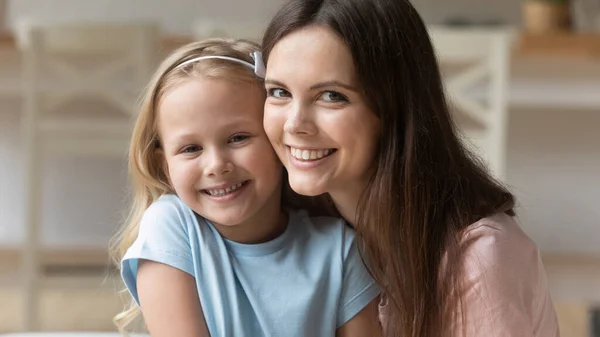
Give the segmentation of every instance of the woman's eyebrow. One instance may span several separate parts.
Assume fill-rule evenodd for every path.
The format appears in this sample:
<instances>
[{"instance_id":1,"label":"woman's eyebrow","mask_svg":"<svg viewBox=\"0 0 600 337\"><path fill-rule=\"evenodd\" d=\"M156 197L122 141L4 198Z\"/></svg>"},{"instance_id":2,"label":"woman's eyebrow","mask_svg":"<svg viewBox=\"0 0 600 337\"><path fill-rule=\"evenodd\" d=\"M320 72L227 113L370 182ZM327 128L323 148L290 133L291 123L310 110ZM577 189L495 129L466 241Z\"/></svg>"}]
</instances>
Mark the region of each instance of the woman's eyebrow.
<instances>
[{"instance_id":1,"label":"woman's eyebrow","mask_svg":"<svg viewBox=\"0 0 600 337\"><path fill-rule=\"evenodd\" d=\"M359 90L357 88L351 85L335 80L330 80L332 81L326 81L314 84L308 89L312 90L321 89L325 87L341 87L351 91L357 92L358 94ZM265 79L265 84L276 85L274 86L284 87L288 87L282 82L277 80L271 79Z\"/></svg>"},{"instance_id":2,"label":"woman's eyebrow","mask_svg":"<svg viewBox=\"0 0 600 337\"><path fill-rule=\"evenodd\" d=\"M310 87L310 90L320 89L326 87L330 87L335 86L344 88L355 92L359 92L358 89L351 85L346 84L342 82L335 80L331 80L333 81L327 81L318 83Z\"/></svg>"},{"instance_id":3,"label":"woman's eyebrow","mask_svg":"<svg viewBox=\"0 0 600 337\"><path fill-rule=\"evenodd\" d=\"M265 84L269 84L282 87L286 87L286 85L282 82L277 80L269 79L265 79L264 82Z\"/></svg>"}]
</instances>

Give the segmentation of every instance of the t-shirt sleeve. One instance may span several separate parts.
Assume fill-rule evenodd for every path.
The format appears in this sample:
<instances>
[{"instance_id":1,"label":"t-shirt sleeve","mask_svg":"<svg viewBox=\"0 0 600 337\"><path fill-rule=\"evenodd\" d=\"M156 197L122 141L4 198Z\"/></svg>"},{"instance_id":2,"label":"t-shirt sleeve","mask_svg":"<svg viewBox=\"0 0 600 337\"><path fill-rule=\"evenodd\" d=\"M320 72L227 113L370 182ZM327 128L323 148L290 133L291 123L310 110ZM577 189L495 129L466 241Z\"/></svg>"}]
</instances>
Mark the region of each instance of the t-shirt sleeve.
<instances>
[{"instance_id":1,"label":"t-shirt sleeve","mask_svg":"<svg viewBox=\"0 0 600 337\"><path fill-rule=\"evenodd\" d=\"M347 322L357 314L379 295L381 289L370 274L362 259L357 246L353 230L344 225L344 242L343 247L344 251L343 280L342 290L340 303L338 311L336 326L338 328Z\"/></svg>"},{"instance_id":2,"label":"t-shirt sleeve","mask_svg":"<svg viewBox=\"0 0 600 337\"><path fill-rule=\"evenodd\" d=\"M161 263L171 266L194 276L193 263L187 226L189 216L174 196L170 198L161 198L147 209L140 222L139 233L137 238L127 251L121 262L121 276L128 290L137 304L139 304L136 282L139 260L143 259Z\"/></svg>"},{"instance_id":3,"label":"t-shirt sleeve","mask_svg":"<svg viewBox=\"0 0 600 337\"><path fill-rule=\"evenodd\" d=\"M472 231L464 244L465 258L463 262L465 277L463 288L464 300L463 307L466 312L466 326L457 321L453 334L458 336L466 330L468 336L544 336L553 337L559 335L557 319L549 293L544 270L539 251L533 242L519 230L499 227L481 226Z\"/></svg>"}]
</instances>

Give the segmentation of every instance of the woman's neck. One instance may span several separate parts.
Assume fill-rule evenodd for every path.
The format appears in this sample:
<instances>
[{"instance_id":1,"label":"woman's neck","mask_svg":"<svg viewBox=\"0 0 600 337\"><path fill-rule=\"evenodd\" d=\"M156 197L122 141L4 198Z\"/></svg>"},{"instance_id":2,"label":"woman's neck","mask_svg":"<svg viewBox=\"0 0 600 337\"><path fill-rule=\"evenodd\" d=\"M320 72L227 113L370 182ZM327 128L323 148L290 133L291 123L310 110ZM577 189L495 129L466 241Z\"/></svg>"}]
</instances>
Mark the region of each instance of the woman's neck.
<instances>
[{"instance_id":1,"label":"woman's neck","mask_svg":"<svg viewBox=\"0 0 600 337\"><path fill-rule=\"evenodd\" d=\"M356 218L358 205L366 184L361 182L356 183L345 187L338 190L332 191L329 194L337 210L344 219L351 225L355 227L357 219Z\"/></svg>"}]
</instances>

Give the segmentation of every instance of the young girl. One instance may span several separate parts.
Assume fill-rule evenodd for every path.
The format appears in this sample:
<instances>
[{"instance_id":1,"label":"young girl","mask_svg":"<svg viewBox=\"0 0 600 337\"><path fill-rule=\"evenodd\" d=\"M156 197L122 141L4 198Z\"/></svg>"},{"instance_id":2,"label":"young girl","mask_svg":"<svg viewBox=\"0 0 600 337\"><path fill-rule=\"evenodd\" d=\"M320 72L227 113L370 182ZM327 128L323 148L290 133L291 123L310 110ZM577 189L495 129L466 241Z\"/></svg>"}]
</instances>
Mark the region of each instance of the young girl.
<instances>
[{"instance_id":1,"label":"young girl","mask_svg":"<svg viewBox=\"0 0 600 337\"><path fill-rule=\"evenodd\" d=\"M121 329L128 323L139 305L149 332L154 336L378 336L376 297L380 291L364 266L356 247L353 232L340 220L332 218L309 218L305 212L282 207L283 170L263 130L262 121L265 95L261 77L263 71L258 46L244 41L227 41L214 39L188 45L174 52L160 67L148 88L133 134L130 150L130 169L135 189L131 216L120 235L117 256L121 261L122 278L135 302L130 310L116 318Z\"/></svg>"}]
</instances>

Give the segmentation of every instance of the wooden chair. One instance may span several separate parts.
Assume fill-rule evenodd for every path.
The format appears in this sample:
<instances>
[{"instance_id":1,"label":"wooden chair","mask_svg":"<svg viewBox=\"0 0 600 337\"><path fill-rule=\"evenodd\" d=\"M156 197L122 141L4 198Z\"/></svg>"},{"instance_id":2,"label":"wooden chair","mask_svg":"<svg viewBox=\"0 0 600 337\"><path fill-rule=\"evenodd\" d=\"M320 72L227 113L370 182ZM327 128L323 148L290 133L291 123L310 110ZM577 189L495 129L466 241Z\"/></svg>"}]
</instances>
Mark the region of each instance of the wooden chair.
<instances>
[{"instance_id":1,"label":"wooden chair","mask_svg":"<svg viewBox=\"0 0 600 337\"><path fill-rule=\"evenodd\" d=\"M430 28L430 35L438 56L441 68L449 71L444 74L445 86L450 103L455 113L457 123L465 139L465 143L485 161L493 175L502 180L506 177L506 154L509 107L510 53L514 34L511 29L499 28L450 28L434 26Z\"/></svg>"},{"instance_id":2,"label":"wooden chair","mask_svg":"<svg viewBox=\"0 0 600 337\"><path fill-rule=\"evenodd\" d=\"M18 44L22 53L23 101L21 122L24 186L24 218L26 229L26 237L23 247L23 284L25 288L24 321L24 331L35 331L38 327L38 298L43 279L40 270L40 229L42 222L41 208L42 204L41 195L43 159L45 155L125 156L131 132L131 122L136 112L136 101L147 82L156 64L158 51L158 26L151 22L105 23L76 22L64 23L31 23L21 22L17 27Z\"/></svg>"}]
</instances>

